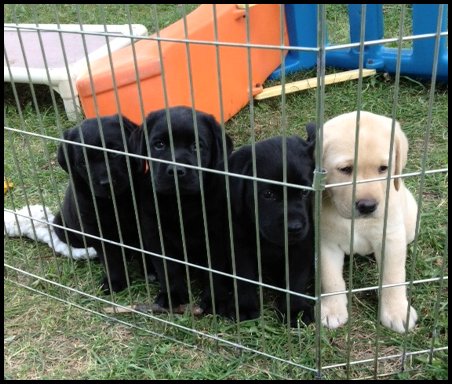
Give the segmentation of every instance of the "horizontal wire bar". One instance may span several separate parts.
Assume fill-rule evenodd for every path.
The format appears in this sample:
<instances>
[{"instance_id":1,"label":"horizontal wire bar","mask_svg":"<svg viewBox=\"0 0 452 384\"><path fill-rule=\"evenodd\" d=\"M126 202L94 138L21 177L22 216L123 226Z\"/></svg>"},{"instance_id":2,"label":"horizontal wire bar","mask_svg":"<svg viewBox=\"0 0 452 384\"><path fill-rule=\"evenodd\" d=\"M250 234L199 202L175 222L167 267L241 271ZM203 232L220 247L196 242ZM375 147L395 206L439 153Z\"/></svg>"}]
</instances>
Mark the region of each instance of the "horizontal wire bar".
<instances>
[{"instance_id":1,"label":"horizontal wire bar","mask_svg":"<svg viewBox=\"0 0 452 384\"><path fill-rule=\"evenodd\" d=\"M119 243L114 241L62 226L40 219L21 214L10 209L4 208L4 212L9 212L21 217L29 219L55 227L59 228L91 238L102 241L131 250L144 253L151 256L156 257L199 269L215 273L227 277L251 283L256 285L301 297L303 297L314 301L318 301L318 298L310 295L303 294L268 284L249 279L244 278L240 276L202 266L202 265L190 263L183 260L174 259L170 257L145 250L128 245ZM415 280L412 284L418 284L443 280L448 280L448 276L442 277L435 277L427 279ZM379 285L375 286L360 288L355 288L350 291L353 293L374 290L379 290ZM350 292L348 289L343 291L339 291L327 293L322 293L321 297L333 296ZM387 288L399 286L409 285L411 282L403 282L399 283L389 284L382 285L382 288Z\"/></svg>"},{"instance_id":2,"label":"horizontal wire bar","mask_svg":"<svg viewBox=\"0 0 452 384\"><path fill-rule=\"evenodd\" d=\"M83 147L119 154L144 160L149 160L161 163L179 165L182 163L165 160L137 154L130 152L126 152L75 142L31 132L25 132L19 129L4 126L4 129L14 132L41 138L45 138L53 141L62 142ZM313 191L317 190L313 187L312 187L285 182L251 176L207 168L195 165L184 164L182 165L187 168L223 175L232 176L248 180L254 180L276 185L284 186ZM390 176L390 179L394 179L418 176L424 174L448 173L448 168L441 168L439 169L422 171ZM378 181L386 181L388 177L382 177L356 181L356 184ZM325 187L329 188L345 186L354 184L352 182L345 182L339 183L326 184Z\"/></svg>"},{"instance_id":3,"label":"horizontal wire bar","mask_svg":"<svg viewBox=\"0 0 452 384\"><path fill-rule=\"evenodd\" d=\"M414 351L398 354L386 356L379 356L378 361L391 359L398 358L402 357L403 355L408 356L416 355L426 353L430 353L432 349L428 349L426 350ZM370 359L367 359L350 361L349 363L350 365L354 365L372 362L373 363L374 362L374 358ZM341 367L346 366L346 363L340 363L331 365L325 366L323 366L322 369L326 369L337 368ZM440 351L448 350L448 347L439 347L434 349L435 352Z\"/></svg>"},{"instance_id":4,"label":"horizontal wire bar","mask_svg":"<svg viewBox=\"0 0 452 384\"><path fill-rule=\"evenodd\" d=\"M7 264L3 266L37 279L81 295L109 305L126 310L131 312L160 322L169 325L174 326L182 330L217 341L222 342L230 346L251 352L302 368L313 372L317 372L314 368L309 367L259 351L249 347L226 340L222 338L190 328L181 325L152 315L151 314L118 304L58 283L14 267ZM187 344L163 334L155 332L147 328L140 327L135 324L126 322L115 317L104 314L82 306L76 303L60 298L13 280L6 278L12 283L42 295L59 300L64 303L75 306L80 309L85 310L91 313L96 314L129 326L139 329L156 336L163 337L187 346L193 348L193 345ZM404 355L409 356L427 353L432 353L431 349L407 352ZM403 357L403 353L387 356L382 356L378 358L379 361ZM354 365L367 363L375 361L373 359L352 360L349 364ZM348 363L339 363L337 364L322 366L321 369L328 369L344 367ZM446 351L449 347L435 347L432 352Z\"/></svg>"},{"instance_id":5,"label":"horizontal wire bar","mask_svg":"<svg viewBox=\"0 0 452 384\"><path fill-rule=\"evenodd\" d=\"M75 289L27 272L6 264L3 265L8 268L25 274L29 276L70 291L104 303L110 305L138 314L171 326L174 326L182 330L204 337L227 344L227 345L244 350L248 352L252 352L278 361L290 364L294 366L315 372L315 369L303 365L289 360L283 359L279 357L239 344L233 342L211 334L202 332L152 315L132 308L97 297ZM63 299L51 295L10 279L8 281L40 294L55 298L65 303L76 306L81 309L90 311L108 318L135 327L139 327L131 323L124 322L118 319L87 308ZM139 328L152 334L159 336L168 337L151 331L146 328Z\"/></svg>"},{"instance_id":6,"label":"horizontal wire bar","mask_svg":"<svg viewBox=\"0 0 452 384\"><path fill-rule=\"evenodd\" d=\"M426 174L447 173L449 168L440 168L433 170L425 170L416 172L406 173L399 175L391 175L390 177L384 177L376 178L361 180L357 180L355 184L360 184L373 182L378 181L387 181L388 179L395 179L411 177L415 176L419 176L423 174L428 175ZM351 182L344 182L342 183L336 183L326 184L325 187L327 188L340 187L354 184Z\"/></svg>"},{"instance_id":7,"label":"horizontal wire bar","mask_svg":"<svg viewBox=\"0 0 452 384\"><path fill-rule=\"evenodd\" d=\"M177 38L169 38L153 36L140 36L122 33L119 36L126 38L132 38L135 40L145 40L180 43L186 44L187 43L202 45L220 46L242 48L271 49L313 52L317 52L321 49L317 47L305 47L286 45L273 45L263 44L241 43L224 42ZM108 36L118 37L118 32L102 32L80 31L34 27L28 26L24 27L8 25L8 28L13 28L22 30L60 32L64 32L76 34L80 34L101 36L110 37ZM401 39L403 41L410 41L433 38L437 36L437 32L424 34L406 36ZM383 39L365 41L363 46L368 46L398 42L400 38L387 38ZM349 43L324 47L325 51L331 51L349 48L354 48L359 47L362 43ZM448 31L440 32L439 36L448 37Z\"/></svg>"}]
</instances>

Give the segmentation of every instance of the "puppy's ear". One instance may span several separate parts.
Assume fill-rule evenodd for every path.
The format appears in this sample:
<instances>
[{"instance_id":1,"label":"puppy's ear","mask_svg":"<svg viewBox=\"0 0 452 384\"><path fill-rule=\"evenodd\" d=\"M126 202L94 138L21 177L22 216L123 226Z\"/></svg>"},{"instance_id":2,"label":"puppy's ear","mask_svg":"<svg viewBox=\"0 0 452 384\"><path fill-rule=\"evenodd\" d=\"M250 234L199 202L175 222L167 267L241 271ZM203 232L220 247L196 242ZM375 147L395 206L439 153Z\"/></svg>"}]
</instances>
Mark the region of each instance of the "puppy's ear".
<instances>
[{"instance_id":1,"label":"puppy's ear","mask_svg":"<svg viewBox=\"0 0 452 384\"><path fill-rule=\"evenodd\" d=\"M132 129L129 139L129 149L132 153L141 155L145 156L149 156L150 154L147 149L146 138L146 133L149 138L152 129L158 120L164 116L164 110L160 110L158 111L152 112L148 115L143 123L135 129ZM135 160L137 172L145 171L145 160L136 158ZM133 123L129 121L132 125Z\"/></svg>"},{"instance_id":2,"label":"puppy's ear","mask_svg":"<svg viewBox=\"0 0 452 384\"><path fill-rule=\"evenodd\" d=\"M232 197L232 210L241 215L252 207L248 207L247 197L248 193L247 189L251 185L252 187L252 182L248 180L234 176L229 176L230 188L230 194ZM244 146L230 156L228 161L229 167L229 172L245 175L252 176L252 155L251 146Z\"/></svg>"},{"instance_id":3,"label":"puppy's ear","mask_svg":"<svg viewBox=\"0 0 452 384\"><path fill-rule=\"evenodd\" d=\"M69 164L74 164L74 146L63 142L62 141L59 145L57 153L57 158L58 162L63 169L69 174ZM80 142L80 127L75 127L64 131L63 135L63 139L72 141L76 142ZM64 148L66 148L67 154L67 160L64 152L65 152Z\"/></svg>"},{"instance_id":4,"label":"puppy's ear","mask_svg":"<svg viewBox=\"0 0 452 384\"><path fill-rule=\"evenodd\" d=\"M315 142L316 136L316 125L314 122L310 122L305 126L308 135L307 140L309 142Z\"/></svg>"},{"instance_id":5,"label":"puppy's ear","mask_svg":"<svg viewBox=\"0 0 452 384\"><path fill-rule=\"evenodd\" d=\"M201 112L199 112L202 122L207 125L210 129L213 138L213 142L211 148L211 160L209 166L212 168L217 168L220 163L221 165L224 161L223 150L223 143L222 130L220 125L217 121L212 115ZM226 157L227 159L233 150L233 143L231 139L227 133L225 133L226 147Z\"/></svg>"},{"instance_id":6,"label":"puppy's ear","mask_svg":"<svg viewBox=\"0 0 452 384\"><path fill-rule=\"evenodd\" d=\"M396 153L395 160L395 175L401 175L402 171L405 166L407 162L408 152L408 141L398 122L396 122L395 127L395 155ZM401 182L399 178L395 178L394 183L396 190L399 190Z\"/></svg>"},{"instance_id":7,"label":"puppy's ear","mask_svg":"<svg viewBox=\"0 0 452 384\"><path fill-rule=\"evenodd\" d=\"M313 155L315 147L316 133L316 127L315 123L311 122L305 126L308 135L307 139L308 147L309 145L308 150L311 156Z\"/></svg>"},{"instance_id":8,"label":"puppy's ear","mask_svg":"<svg viewBox=\"0 0 452 384\"><path fill-rule=\"evenodd\" d=\"M126 132L126 137L130 137L128 136L133 133L138 127L138 125L137 125L126 117L122 115L120 116L118 116L120 122L122 119L124 129Z\"/></svg>"},{"instance_id":9,"label":"puppy's ear","mask_svg":"<svg viewBox=\"0 0 452 384\"><path fill-rule=\"evenodd\" d=\"M135 136L132 144L132 137L135 135L139 135L138 131L140 130L138 125L137 125L126 117L122 115L118 115L119 123L121 127L121 119L122 121L122 126L124 130L126 139L127 141L127 145L128 151L132 153L136 153L134 149L135 145L134 143L136 138ZM139 173L143 168L142 160L134 157L129 156L130 162L134 170Z\"/></svg>"}]
</instances>

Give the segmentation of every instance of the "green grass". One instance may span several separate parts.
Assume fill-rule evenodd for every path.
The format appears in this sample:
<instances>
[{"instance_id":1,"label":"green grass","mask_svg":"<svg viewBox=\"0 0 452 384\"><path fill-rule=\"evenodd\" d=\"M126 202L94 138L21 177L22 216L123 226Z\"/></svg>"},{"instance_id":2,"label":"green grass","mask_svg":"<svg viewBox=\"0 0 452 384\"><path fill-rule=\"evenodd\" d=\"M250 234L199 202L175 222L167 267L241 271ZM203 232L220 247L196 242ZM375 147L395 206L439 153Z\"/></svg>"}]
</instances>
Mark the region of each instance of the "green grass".
<instances>
[{"instance_id":1,"label":"green grass","mask_svg":"<svg viewBox=\"0 0 452 384\"><path fill-rule=\"evenodd\" d=\"M30 240L5 238L5 263L35 276L5 268L4 358L5 378L12 379L274 379L280 378L313 379L315 374L302 368L229 345L200 335L216 335L219 339L244 346L304 366L316 368L316 325L290 331L279 323L271 307L272 294L266 295L263 321L250 321L239 324L210 316L195 318L189 314L153 318L133 313L102 316L109 303L98 301L97 297L124 305L151 303L158 287L136 278L130 289L112 297L101 295L98 286L103 270L98 262L76 262L54 255L48 247ZM405 337L376 325L377 297L374 291L354 293L350 325L337 330L323 329L320 335L322 366L345 363L350 348L350 361L373 359L377 348L379 357L399 354L403 351L428 350L431 346L446 347L448 342L448 297L446 280L441 287L438 282L417 283L411 291L413 304L420 316L416 328ZM57 142L4 130L4 176L14 182L15 187L4 196L6 208L19 208L27 204L40 204L44 201L53 211L57 210L67 184L67 175L56 163ZM431 85L402 76L398 89L397 116L410 142L410 154L406 172L420 171L424 160L426 170L448 168L448 87L440 85L436 88L428 147L424 148ZM407 267L408 275L417 280L439 277L444 267L447 276L447 232L448 186L447 173L426 175L422 191L421 226L418 241L411 246ZM154 6L142 5L75 6L71 5L4 6L5 22L26 22L55 23L75 23L81 20L86 23L142 23L151 31L155 30ZM17 100L9 83L4 84L4 110L5 126L55 137L74 124L66 120L62 103L57 94L54 99L46 86L34 86L39 112L34 104L29 85L16 84ZM377 374L402 379L448 379L447 350L434 353L430 362L428 353L408 357L402 373L400 358L382 360L378 365ZM396 88L393 76L380 74L363 80L362 109L391 116ZM286 95L285 113L287 133L305 136L304 124L316 120L316 90ZM282 133L281 98L255 102L253 127L258 140ZM325 119L357 108L357 81L328 86L325 91ZM379 281L374 258L353 257L354 287L374 286ZM345 6L328 5L327 12L330 41L345 43L348 31ZM250 108L246 107L225 125L237 147L250 142ZM329 379L373 377L375 363L371 362L323 370L323 377ZM397 36L400 6L385 6L386 37ZM158 5L160 27L166 26L181 17L182 6ZM421 187L419 177L412 177L405 181L416 197ZM317 76L315 71L304 71L288 77L289 81ZM181 328L195 329L199 334ZM340 70L328 69L328 73Z\"/></svg>"},{"instance_id":2,"label":"green grass","mask_svg":"<svg viewBox=\"0 0 452 384\"><path fill-rule=\"evenodd\" d=\"M194 4L179 5L171 4L159 4L158 6L150 4L136 5L113 4L99 5L95 6L91 5L57 4L40 4L32 6L19 4L4 7L4 17L5 23L53 23L70 24L74 23L91 24L124 24L131 23L142 24L147 27L149 32L154 32L157 28L157 19L159 28L164 28L175 21L182 16L185 12L188 13L198 6Z\"/></svg>"}]
</instances>

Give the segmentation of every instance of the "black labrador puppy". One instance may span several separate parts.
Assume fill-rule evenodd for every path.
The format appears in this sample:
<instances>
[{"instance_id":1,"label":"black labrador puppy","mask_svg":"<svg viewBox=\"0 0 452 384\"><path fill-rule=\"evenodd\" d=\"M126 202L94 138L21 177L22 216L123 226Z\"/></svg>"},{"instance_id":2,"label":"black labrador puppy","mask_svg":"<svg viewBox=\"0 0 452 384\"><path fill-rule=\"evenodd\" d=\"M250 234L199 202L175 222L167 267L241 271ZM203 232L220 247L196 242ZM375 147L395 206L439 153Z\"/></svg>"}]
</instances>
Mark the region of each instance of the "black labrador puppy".
<instances>
[{"instance_id":1,"label":"black labrador puppy","mask_svg":"<svg viewBox=\"0 0 452 384\"><path fill-rule=\"evenodd\" d=\"M284 186L257 180L258 224L263 281L281 288L286 288L285 251L286 236L285 231L284 199ZM313 234L311 194L309 190L292 187L287 187L287 231L289 282L289 289L298 293L306 294L313 272ZM256 222L253 180L230 176L236 272L238 276L257 281L258 273ZM286 137L287 183L312 187L314 164L313 157L315 128L312 124L307 127L308 141L296 136ZM257 177L277 181L283 181L283 164L282 137L274 137L255 144ZM239 315L241 321L258 317L259 311L257 285L237 280ZM249 176L253 176L252 147L249 145L241 148L231 155L229 161L229 171ZM290 309L291 325L296 326L298 313L303 312L302 319L306 324L312 321L313 311L311 303L302 297L290 295ZM277 308L286 320L288 311L285 294L280 293L278 297ZM235 306L233 306L232 316L235 316Z\"/></svg>"},{"instance_id":2,"label":"black labrador puppy","mask_svg":"<svg viewBox=\"0 0 452 384\"><path fill-rule=\"evenodd\" d=\"M139 247L139 241L136 216L132 196L132 185L136 183L136 178L141 170L139 160L130 156L130 178L125 154L105 152L101 148L105 148L125 152L131 133L139 127L126 118L118 115L100 117L100 127L96 118L87 119L78 126L64 132L64 139L76 143L82 143L100 148L85 148L87 161L82 146L63 142L59 145L57 159L62 168L72 176L67 189L61 210L54 219L55 224L113 241L133 246ZM95 249L107 273L107 264L111 282L111 288L106 274L102 281L102 288L105 293L122 291L127 285L126 274L122 254L122 247L56 227L55 231L59 239L77 248L85 247L84 238L87 245ZM130 257L133 253L126 249L125 253ZM101 142L103 133L105 145ZM117 204L115 213L114 200ZM96 206L99 220L96 214Z\"/></svg>"},{"instance_id":3,"label":"black labrador puppy","mask_svg":"<svg viewBox=\"0 0 452 384\"><path fill-rule=\"evenodd\" d=\"M184 260L197 265L208 266L208 249L210 254L211 266L214 270L225 271L227 267L227 216L225 195L224 176L206 171L201 171L187 166L198 166L198 157L202 168L222 170L224 163L224 147L229 156L233 147L231 139L225 134L225 146L223 146L222 129L213 116L199 111L195 112L197 131L196 135L192 108L179 106L153 112L148 115L142 129L134 133L132 140L136 153L148 156L148 144L152 160L143 161L143 168L147 173L140 186L140 222L145 250L179 260ZM157 256L149 257L155 268L160 285L160 291L154 303L160 307L176 311L178 306L189 301L188 295L186 265L176 262L166 261L167 279L163 259ZM193 267L190 271L190 280L193 274L200 279L202 293L200 306L206 312L210 312L214 302L217 313L221 314L226 312L228 290L221 275L212 272L214 296L211 291L209 273ZM157 160L172 161L176 163L161 162Z\"/></svg>"}]
</instances>

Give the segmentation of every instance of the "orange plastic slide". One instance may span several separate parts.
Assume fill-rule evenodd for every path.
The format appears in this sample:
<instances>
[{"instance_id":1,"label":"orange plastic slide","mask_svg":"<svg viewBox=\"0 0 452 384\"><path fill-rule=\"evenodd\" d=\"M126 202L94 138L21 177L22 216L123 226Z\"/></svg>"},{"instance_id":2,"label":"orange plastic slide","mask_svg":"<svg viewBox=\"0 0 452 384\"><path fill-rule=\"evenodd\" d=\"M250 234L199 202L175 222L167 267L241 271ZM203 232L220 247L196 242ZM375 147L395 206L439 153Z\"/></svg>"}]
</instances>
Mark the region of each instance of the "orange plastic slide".
<instances>
[{"instance_id":1,"label":"orange plastic slide","mask_svg":"<svg viewBox=\"0 0 452 384\"><path fill-rule=\"evenodd\" d=\"M165 107L164 89L167 91L168 106L186 105L212 114L220 121L219 72L221 76L221 84L224 120L228 120L249 102L249 74L248 55L251 59L252 91L253 95L262 92L262 83L281 63L281 51L277 49L264 49L241 47L219 46L219 66L217 63L215 46L189 42L190 67L194 99L192 105L187 50L185 42L161 42L162 64L160 60L158 41L142 40L135 44L136 64L131 46L113 52L111 56L114 72L108 56L91 63L92 87L89 72L84 73L77 79L76 84L83 110L87 118L96 116L96 109L101 116L118 113L117 102L118 98L121 113L137 123L142 122L137 76L142 95L144 114ZM280 6L276 4L260 4L249 8L249 20L250 44L281 45L280 18ZM188 36L184 33L184 23L182 19L160 31L160 38L184 39L214 42L214 21L212 4L203 4L186 17ZM218 36L218 42L239 43L247 43L246 11L233 4L217 4L216 9ZM288 45L287 34L284 30L284 44Z\"/></svg>"}]
</instances>

